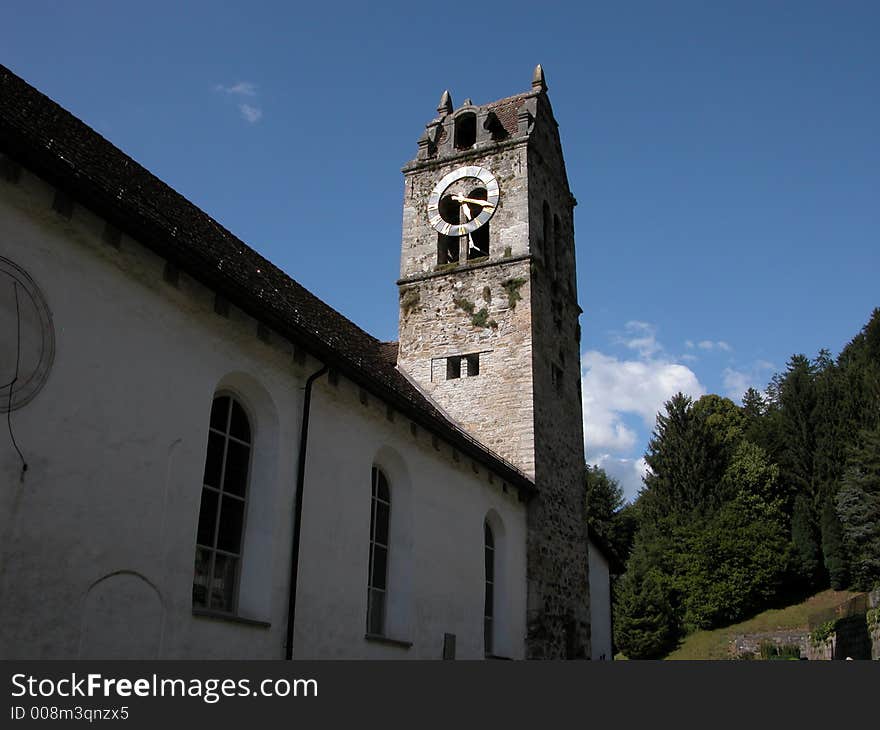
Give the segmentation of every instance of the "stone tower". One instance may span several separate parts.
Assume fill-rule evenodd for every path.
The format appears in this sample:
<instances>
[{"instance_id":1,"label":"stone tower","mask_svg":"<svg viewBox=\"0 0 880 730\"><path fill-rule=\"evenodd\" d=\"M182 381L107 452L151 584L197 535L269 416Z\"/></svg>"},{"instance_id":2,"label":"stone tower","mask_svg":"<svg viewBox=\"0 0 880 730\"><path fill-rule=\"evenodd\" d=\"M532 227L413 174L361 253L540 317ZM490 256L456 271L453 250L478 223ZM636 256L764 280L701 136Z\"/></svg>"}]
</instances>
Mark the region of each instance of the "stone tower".
<instances>
[{"instance_id":1,"label":"stone tower","mask_svg":"<svg viewBox=\"0 0 880 730\"><path fill-rule=\"evenodd\" d=\"M531 91L480 106L468 100L455 110L449 92L443 94L435 117L419 140L417 157L403 168L405 179L401 267L398 365L462 428L533 478L540 494L528 504L528 632L526 652L530 658L588 658L590 641L587 542L585 515L583 434L580 383L580 309L577 302L573 226L574 198L569 189L557 126L547 94L543 71L536 67Z\"/></svg>"}]
</instances>

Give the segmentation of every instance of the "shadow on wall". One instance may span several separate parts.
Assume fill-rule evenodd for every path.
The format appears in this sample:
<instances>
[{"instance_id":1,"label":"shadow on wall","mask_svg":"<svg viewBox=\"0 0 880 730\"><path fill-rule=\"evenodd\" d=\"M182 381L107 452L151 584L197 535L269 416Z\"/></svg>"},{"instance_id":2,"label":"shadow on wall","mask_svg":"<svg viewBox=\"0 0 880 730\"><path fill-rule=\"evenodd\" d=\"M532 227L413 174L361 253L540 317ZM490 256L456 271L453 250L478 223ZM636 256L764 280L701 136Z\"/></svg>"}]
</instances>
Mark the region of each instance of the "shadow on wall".
<instances>
[{"instance_id":1,"label":"shadow on wall","mask_svg":"<svg viewBox=\"0 0 880 730\"><path fill-rule=\"evenodd\" d=\"M78 655L79 659L158 659L164 613L164 607L158 590L143 576L135 572L121 571L106 575L95 582L87 591L82 604L82 624Z\"/></svg>"}]
</instances>

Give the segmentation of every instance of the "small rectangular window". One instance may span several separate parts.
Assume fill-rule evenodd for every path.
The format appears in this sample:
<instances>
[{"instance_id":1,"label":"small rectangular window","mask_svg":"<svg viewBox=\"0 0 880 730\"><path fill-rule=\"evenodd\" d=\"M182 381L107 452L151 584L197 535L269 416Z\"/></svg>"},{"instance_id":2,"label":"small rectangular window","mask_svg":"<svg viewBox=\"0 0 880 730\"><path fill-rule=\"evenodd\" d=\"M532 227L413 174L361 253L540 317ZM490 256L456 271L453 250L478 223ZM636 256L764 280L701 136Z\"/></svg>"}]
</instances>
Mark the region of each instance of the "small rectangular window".
<instances>
[{"instance_id":1,"label":"small rectangular window","mask_svg":"<svg viewBox=\"0 0 880 730\"><path fill-rule=\"evenodd\" d=\"M479 375L480 369L479 354L471 354L464 357L467 370L466 375L470 377Z\"/></svg>"},{"instance_id":2,"label":"small rectangular window","mask_svg":"<svg viewBox=\"0 0 880 730\"><path fill-rule=\"evenodd\" d=\"M455 356L447 358L447 372L446 376L447 380L453 379L457 379L461 377L461 362L462 358L459 356Z\"/></svg>"}]
</instances>

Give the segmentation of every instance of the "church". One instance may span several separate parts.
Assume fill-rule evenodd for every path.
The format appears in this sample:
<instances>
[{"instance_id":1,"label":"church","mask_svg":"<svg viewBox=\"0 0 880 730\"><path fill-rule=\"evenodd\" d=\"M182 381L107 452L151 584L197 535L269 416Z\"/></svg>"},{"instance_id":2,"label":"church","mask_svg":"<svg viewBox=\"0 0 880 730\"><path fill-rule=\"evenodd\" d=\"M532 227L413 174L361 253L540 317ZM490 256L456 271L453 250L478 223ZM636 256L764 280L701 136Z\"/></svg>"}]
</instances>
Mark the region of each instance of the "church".
<instances>
[{"instance_id":1,"label":"church","mask_svg":"<svg viewBox=\"0 0 880 730\"><path fill-rule=\"evenodd\" d=\"M373 659L611 659L610 555L586 526L580 362L572 196L543 71L536 67L529 91L491 103L455 105L446 91L404 168L398 342L380 342L314 295L81 121L0 65L0 408L5 422L0 446L0 655L10 659L114 658Z\"/></svg>"}]
</instances>

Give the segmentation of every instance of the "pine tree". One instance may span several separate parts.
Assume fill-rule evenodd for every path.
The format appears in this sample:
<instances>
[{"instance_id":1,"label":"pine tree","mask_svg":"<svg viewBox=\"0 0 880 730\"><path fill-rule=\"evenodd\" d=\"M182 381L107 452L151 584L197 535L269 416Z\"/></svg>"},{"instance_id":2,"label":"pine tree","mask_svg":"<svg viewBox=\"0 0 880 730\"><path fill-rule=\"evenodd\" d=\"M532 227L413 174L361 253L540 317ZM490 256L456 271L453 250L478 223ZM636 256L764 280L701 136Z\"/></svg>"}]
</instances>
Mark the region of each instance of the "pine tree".
<instances>
[{"instance_id":1,"label":"pine tree","mask_svg":"<svg viewBox=\"0 0 880 730\"><path fill-rule=\"evenodd\" d=\"M880 427L861 432L858 446L853 449L847 462L846 474L836 500L836 510L841 523L844 541L849 553L853 583L856 588L867 590L876 582L880 582Z\"/></svg>"},{"instance_id":2,"label":"pine tree","mask_svg":"<svg viewBox=\"0 0 880 730\"><path fill-rule=\"evenodd\" d=\"M821 576L822 557L810 498L802 494L795 497L791 523L791 539L793 550L793 569L796 576L802 583L804 587L816 587Z\"/></svg>"},{"instance_id":3,"label":"pine tree","mask_svg":"<svg viewBox=\"0 0 880 730\"><path fill-rule=\"evenodd\" d=\"M829 498L824 501L822 508L820 524L821 532L821 541L824 566L827 571L831 587L837 590L842 590L848 587L849 581L849 575L847 553L844 542L843 528L836 512L834 502Z\"/></svg>"}]
</instances>

